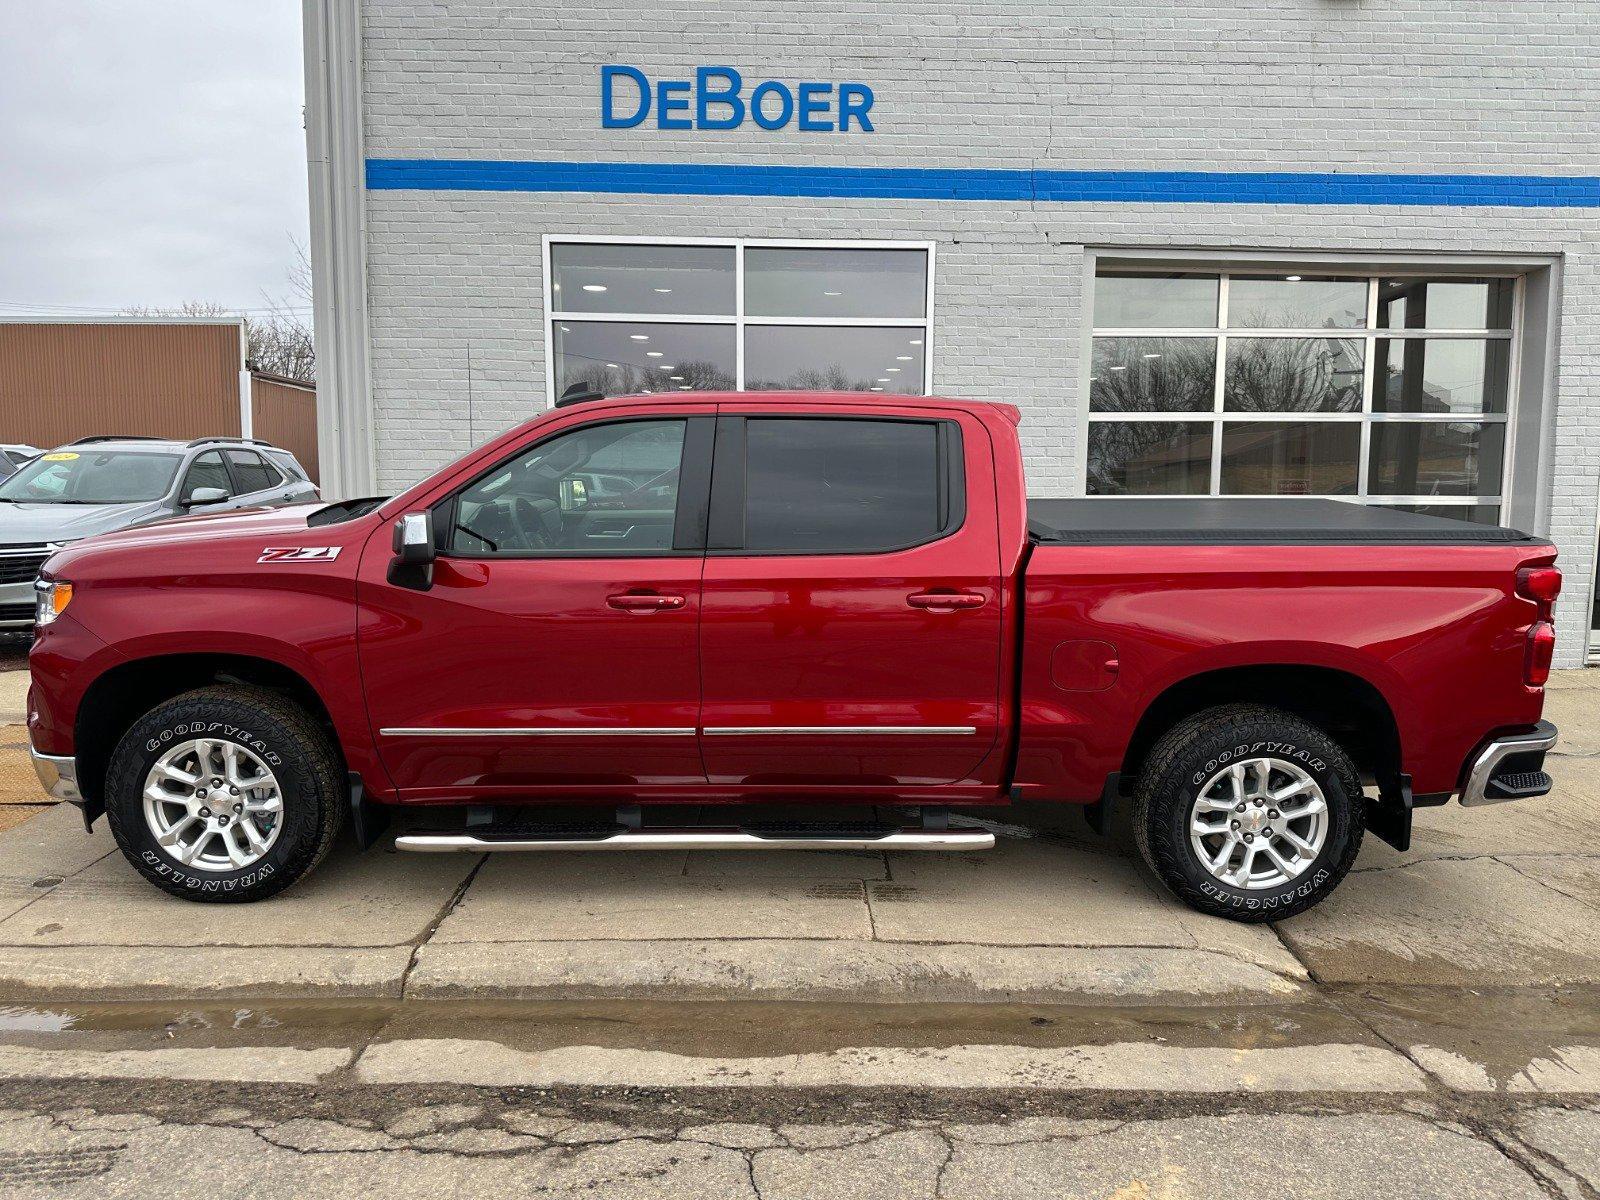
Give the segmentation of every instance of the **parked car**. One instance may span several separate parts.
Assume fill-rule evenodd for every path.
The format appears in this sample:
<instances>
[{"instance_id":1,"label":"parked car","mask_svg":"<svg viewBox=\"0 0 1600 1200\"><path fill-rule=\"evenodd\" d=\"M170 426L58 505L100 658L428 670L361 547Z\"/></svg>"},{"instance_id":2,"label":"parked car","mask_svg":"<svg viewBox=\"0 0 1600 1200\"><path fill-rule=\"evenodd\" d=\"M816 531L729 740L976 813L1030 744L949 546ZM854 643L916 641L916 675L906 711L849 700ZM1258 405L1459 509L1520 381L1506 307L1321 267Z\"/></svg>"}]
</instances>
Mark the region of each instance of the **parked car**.
<instances>
[{"instance_id":1,"label":"parked car","mask_svg":"<svg viewBox=\"0 0 1600 1200\"><path fill-rule=\"evenodd\" d=\"M396 841L410 851L770 847L984 848L993 835L948 813L1022 799L1083 806L1096 824L1125 804L1150 867L1193 908L1246 921L1291 915L1323 899L1348 872L1366 830L1403 849L1415 806L1533 798L1551 789L1541 764L1556 732L1541 716L1560 578L1551 544L1519 532L1323 500L1025 500L1017 409L968 401L841 394L679 394L558 406L393 498L181 520L106 536L54 555L40 580L30 720L34 760L50 794L108 815L119 847L154 885L192 900L257 900L289 886L320 862L347 817L369 845L395 805L446 814ZM536 806L576 800L589 805L599 828L588 833L538 823ZM743 817L687 826L655 816L667 804L736 804ZM775 804L831 804L838 821L775 826ZM916 821L880 823L877 806L914 806Z\"/></svg>"},{"instance_id":2,"label":"parked car","mask_svg":"<svg viewBox=\"0 0 1600 1200\"><path fill-rule=\"evenodd\" d=\"M318 492L292 454L262 441L238 438L203 438L187 442L155 438L91 437L34 457L0 482L0 630L31 628L34 621L34 582L46 558L62 546L96 534L147 524L176 515L298 503L318 499Z\"/></svg>"},{"instance_id":3,"label":"parked car","mask_svg":"<svg viewBox=\"0 0 1600 1200\"><path fill-rule=\"evenodd\" d=\"M8 444L0 443L0 480L4 479L42 452L39 448L26 444Z\"/></svg>"}]
</instances>

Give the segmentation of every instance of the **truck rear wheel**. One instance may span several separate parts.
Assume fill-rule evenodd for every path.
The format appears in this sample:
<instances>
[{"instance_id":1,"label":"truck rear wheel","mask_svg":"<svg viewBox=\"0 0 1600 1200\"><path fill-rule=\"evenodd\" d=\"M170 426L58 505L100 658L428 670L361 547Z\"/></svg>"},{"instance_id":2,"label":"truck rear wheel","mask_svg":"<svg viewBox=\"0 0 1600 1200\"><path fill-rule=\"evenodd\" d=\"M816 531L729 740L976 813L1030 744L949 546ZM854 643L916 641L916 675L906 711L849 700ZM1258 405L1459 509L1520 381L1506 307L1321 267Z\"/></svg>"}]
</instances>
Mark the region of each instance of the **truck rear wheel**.
<instances>
[{"instance_id":1,"label":"truck rear wheel","mask_svg":"<svg viewBox=\"0 0 1600 1200\"><path fill-rule=\"evenodd\" d=\"M1307 910L1328 895L1347 874L1361 845L1365 814L1358 772L1346 752L1324 732L1292 714L1260 705L1228 705L1205 710L1178 723L1155 744L1141 773L1134 797L1133 826L1142 856L1170 890L1196 910L1249 923L1280 919Z\"/></svg>"},{"instance_id":2,"label":"truck rear wheel","mask_svg":"<svg viewBox=\"0 0 1600 1200\"><path fill-rule=\"evenodd\" d=\"M274 693L246 687L216 686L189 692L162 703L136 721L119 742L109 765L105 790L109 825L122 853L150 882L174 895L201 902L250 902L277 894L310 872L329 851L341 824L345 806L342 778L334 748L324 731L298 706Z\"/></svg>"}]
</instances>

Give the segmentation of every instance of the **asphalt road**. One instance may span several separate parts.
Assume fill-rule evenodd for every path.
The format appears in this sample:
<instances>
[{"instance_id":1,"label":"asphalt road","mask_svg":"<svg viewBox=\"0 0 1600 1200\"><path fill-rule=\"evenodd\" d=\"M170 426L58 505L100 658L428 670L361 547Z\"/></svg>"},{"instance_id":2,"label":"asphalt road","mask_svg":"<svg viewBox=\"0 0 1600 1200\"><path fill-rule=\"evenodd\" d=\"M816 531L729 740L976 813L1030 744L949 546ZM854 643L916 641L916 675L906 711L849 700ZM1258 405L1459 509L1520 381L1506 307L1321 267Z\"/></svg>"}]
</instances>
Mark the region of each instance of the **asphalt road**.
<instances>
[{"instance_id":1,"label":"asphalt road","mask_svg":"<svg viewBox=\"0 0 1600 1200\"><path fill-rule=\"evenodd\" d=\"M1524 1100L1397 1096L1202 1097L1153 1093L1070 1095L1000 1092L701 1090L689 1091L404 1087L319 1088L182 1082L9 1083L0 1084L0 1193L8 1197L425 1197L481 1195L793 1200L915 1198L1232 1197L1593 1197L1600 1177L1600 1106L1592 1100Z\"/></svg>"}]
</instances>

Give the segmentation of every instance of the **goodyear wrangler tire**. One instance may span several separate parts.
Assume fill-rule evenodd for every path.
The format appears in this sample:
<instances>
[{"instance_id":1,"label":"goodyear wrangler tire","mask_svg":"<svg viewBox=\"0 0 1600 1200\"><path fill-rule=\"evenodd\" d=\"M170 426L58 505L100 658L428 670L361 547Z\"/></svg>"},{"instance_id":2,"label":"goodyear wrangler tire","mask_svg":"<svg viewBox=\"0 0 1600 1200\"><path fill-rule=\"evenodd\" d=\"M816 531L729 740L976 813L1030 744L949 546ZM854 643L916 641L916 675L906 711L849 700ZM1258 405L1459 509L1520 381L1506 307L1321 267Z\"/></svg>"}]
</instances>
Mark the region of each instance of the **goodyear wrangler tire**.
<instances>
[{"instance_id":1,"label":"goodyear wrangler tire","mask_svg":"<svg viewBox=\"0 0 1600 1200\"><path fill-rule=\"evenodd\" d=\"M1281 919L1309 909L1328 895L1348 873L1363 840L1365 813L1359 776L1347 753L1322 730L1286 712L1264 706L1232 705L1209 709L1181 721L1154 745L1135 790L1133 826L1144 861L1179 898L1199 911L1244 922Z\"/></svg>"},{"instance_id":2,"label":"goodyear wrangler tire","mask_svg":"<svg viewBox=\"0 0 1600 1200\"><path fill-rule=\"evenodd\" d=\"M189 692L162 703L136 721L119 742L110 763L105 787L108 822L122 854L152 883L173 895L201 902L249 902L273 896L309 873L329 851L342 821L346 801L337 756L328 736L300 707L274 693L246 687L216 686Z\"/></svg>"}]
</instances>

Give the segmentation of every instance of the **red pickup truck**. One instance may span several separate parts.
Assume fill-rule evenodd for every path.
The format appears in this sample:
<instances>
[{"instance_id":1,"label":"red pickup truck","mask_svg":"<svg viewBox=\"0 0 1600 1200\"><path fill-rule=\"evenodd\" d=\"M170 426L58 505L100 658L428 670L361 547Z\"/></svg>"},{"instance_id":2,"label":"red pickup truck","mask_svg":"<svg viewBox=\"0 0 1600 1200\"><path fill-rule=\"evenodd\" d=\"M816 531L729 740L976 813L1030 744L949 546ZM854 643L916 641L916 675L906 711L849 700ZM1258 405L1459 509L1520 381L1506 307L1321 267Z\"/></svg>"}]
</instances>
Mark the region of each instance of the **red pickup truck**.
<instances>
[{"instance_id":1,"label":"red pickup truck","mask_svg":"<svg viewBox=\"0 0 1600 1200\"><path fill-rule=\"evenodd\" d=\"M55 554L40 581L28 721L36 765L50 793L107 818L125 856L159 888L200 901L250 901L276 893L313 869L346 821L370 845L400 805L430 817L396 839L404 850L512 850L731 846L971 849L993 844L984 824L949 812L1022 800L1081 805L1098 828L1122 805L1148 864L1181 899L1204 911L1248 921L1290 915L1318 902L1345 876L1367 830L1403 848L1415 805L1509 800L1548 792L1542 761L1556 730L1540 720L1560 580L1550 543L1515 532L1330 501L1167 499L1026 500L1016 408L970 401L849 394L679 393L559 405L393 498L180 520L98 537ZM782 820L795 804L838 817Z\"/></svg>"}]
</instances>

